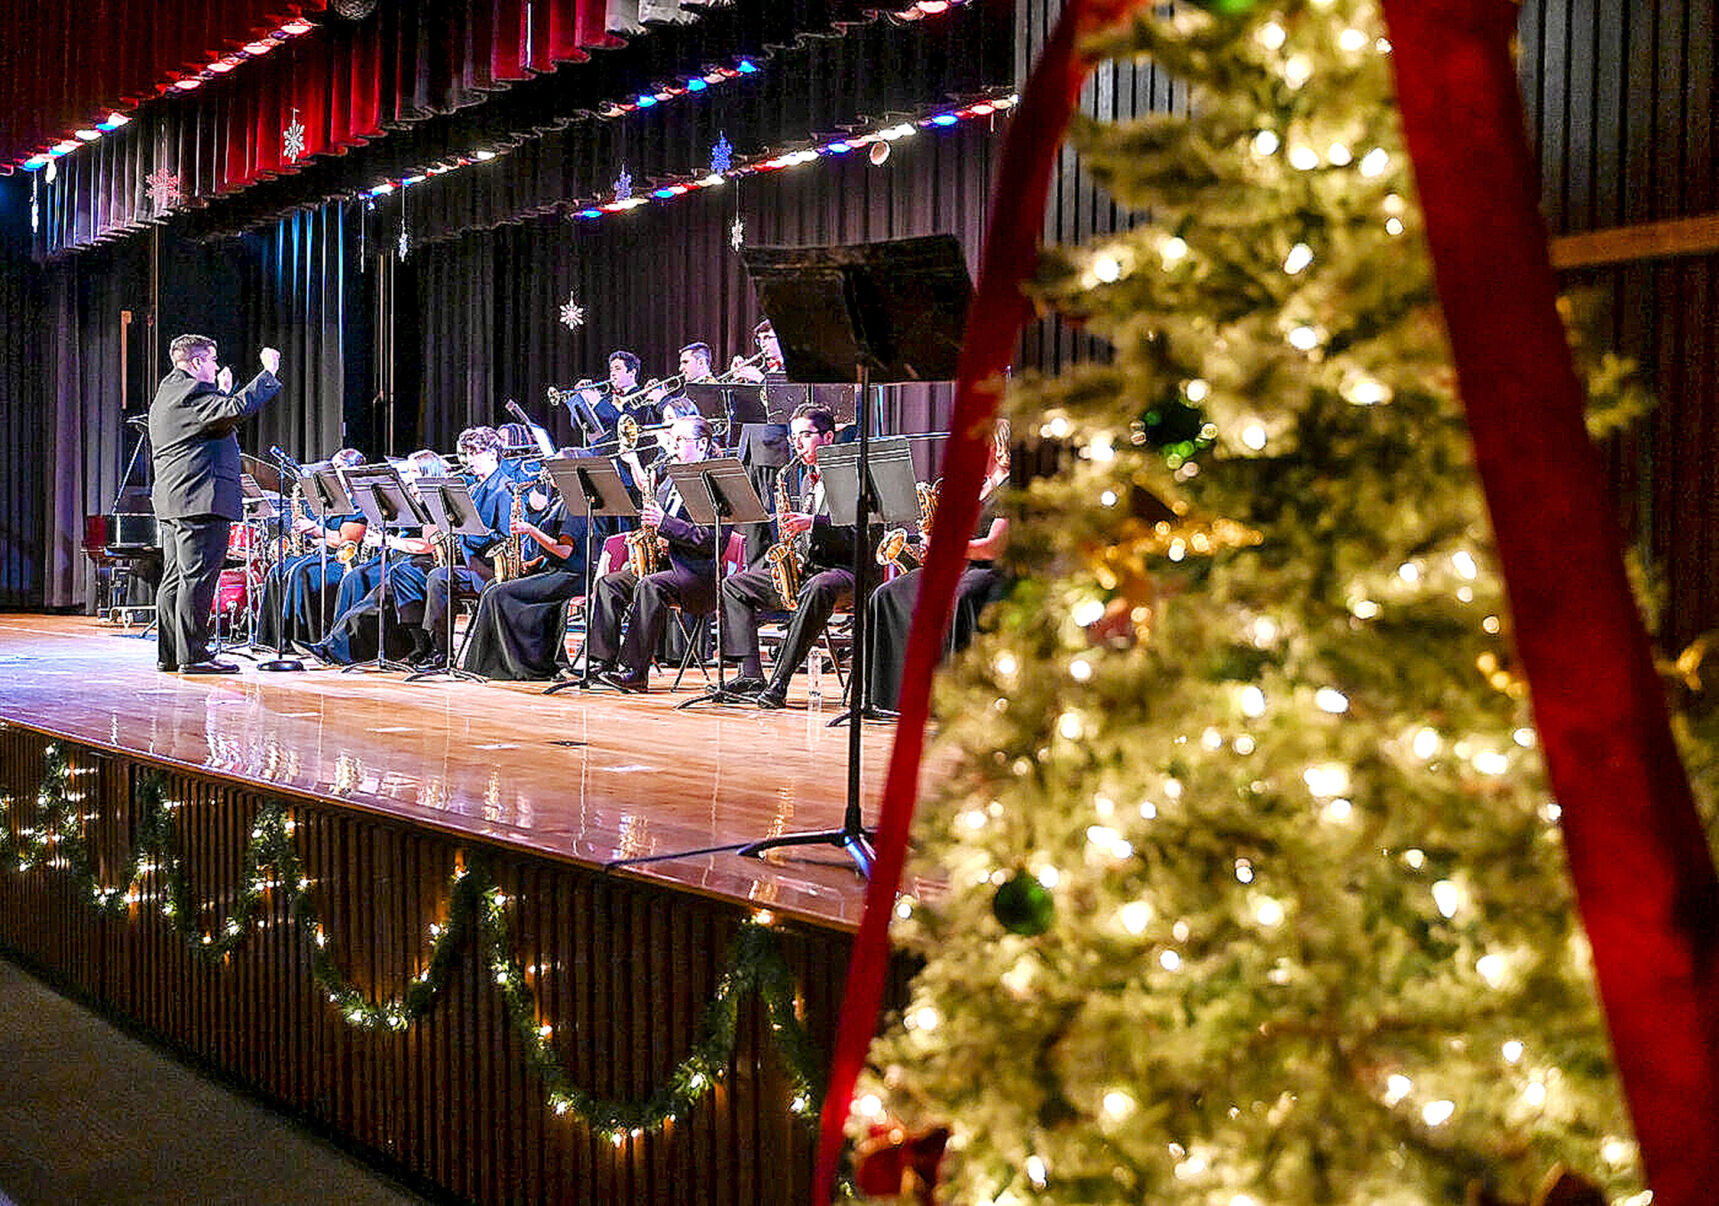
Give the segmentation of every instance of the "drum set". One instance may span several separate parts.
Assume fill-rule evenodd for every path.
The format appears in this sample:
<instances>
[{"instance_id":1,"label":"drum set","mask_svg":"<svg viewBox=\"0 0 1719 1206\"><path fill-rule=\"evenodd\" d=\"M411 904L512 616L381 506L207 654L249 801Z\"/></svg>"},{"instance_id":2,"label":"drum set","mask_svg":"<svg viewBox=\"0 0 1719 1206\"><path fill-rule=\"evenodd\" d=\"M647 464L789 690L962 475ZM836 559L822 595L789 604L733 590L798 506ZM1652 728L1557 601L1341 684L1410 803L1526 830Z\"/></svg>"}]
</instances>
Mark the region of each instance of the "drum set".
<instances>
[{"instance_id":1,"label":"drum set","mask_svg":"<svg viewBox=\"0 0 1719 1206\"><path fill-rule=\"evenodd\" d=\"M245 487L244 518L230 526L225 566L220 573L211 611L216 635L223 643L242 643L255 635L264 584L281 551L280 523L292 524L292 515L282 516L274 501L281 496L279 469L265 461L247 455L243 457Z\"/></svg>"}]
</instances>

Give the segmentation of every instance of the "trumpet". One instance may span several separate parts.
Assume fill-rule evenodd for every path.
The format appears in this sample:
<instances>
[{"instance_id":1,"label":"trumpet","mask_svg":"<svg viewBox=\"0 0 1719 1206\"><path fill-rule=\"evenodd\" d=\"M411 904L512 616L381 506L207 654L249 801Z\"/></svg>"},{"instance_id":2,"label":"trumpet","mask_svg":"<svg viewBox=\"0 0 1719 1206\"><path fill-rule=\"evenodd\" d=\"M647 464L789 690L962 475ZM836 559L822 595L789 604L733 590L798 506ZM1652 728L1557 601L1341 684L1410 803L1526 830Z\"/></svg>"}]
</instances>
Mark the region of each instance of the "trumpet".
<instances>
[{"instance_id":1,"label":"trumpet","mask_svg":"<svg viewBox=\"0 0 1719 1206\"><path fill-rule=\"evenodd\" d=\"M563 406L580 394L591 392L602 394L611 392L612 387L608 381L585 380L571 387L563 388L552 386L547 387L546 396L548 403L552 406Z\"/></svg>"},{"instance_id":2,"label":"trumpet","mask_svg":"<svg viewBox=\"0 0 1719 1206\"><path fill-rule=\"evenodd\" d=\"M748 367L759 367L767 360L768 352L761 350L752 356L736 361L721 375L715 379L714 383L721 384L731 384L740 383L741 379L736 375L740 369ZM748 384L758 384L755 382L744 382Z\"/></svg>"},{"instance_id":3,"label":"trumpet","mask_svg":"<svg viewBox=\"0 0 1719 1206\"><path fill-rule=\"evenodd\" d=\"M666 379L654 380L627 394L615 396L612 400L615 406L623 411L644 400L652 393L660 389L664 391L666 396L678 392L684 385L687 379L685 374L677 374Z\"/></svg>"}]
</instances>

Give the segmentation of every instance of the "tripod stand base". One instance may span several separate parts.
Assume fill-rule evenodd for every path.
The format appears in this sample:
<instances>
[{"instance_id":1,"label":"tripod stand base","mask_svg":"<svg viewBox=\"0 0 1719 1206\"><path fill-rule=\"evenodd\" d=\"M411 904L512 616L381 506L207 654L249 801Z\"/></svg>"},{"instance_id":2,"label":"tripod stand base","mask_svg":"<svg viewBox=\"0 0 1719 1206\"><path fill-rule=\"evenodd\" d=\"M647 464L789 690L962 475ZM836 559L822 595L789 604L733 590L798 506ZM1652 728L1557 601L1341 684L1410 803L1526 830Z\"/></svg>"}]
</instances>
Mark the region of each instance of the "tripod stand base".
<instances>
[{"instance_id":1,"label":"tripod stand base","mask_svg":"<svg viewBox=\"0 0 1719 1206\"><path fill-rule=\"evenodd\" d=\"M265 672L303 672L305 668L304 663L299 659L276 656L278 657L260 662L255 669Z\"/></svg>"},{"instance_id":2,"label":"tripod stand base","mask_svg":"<svg viewBox=\"0 0 1719 1206\"><path fill-rule=\"evenodd\" d=\"M404 674L417 673L410 665L393 659L381 658L375 658L347 665L342 668L342 673L348 673L365 670L375 670L385 672L396 672Z\"/></svg>"},{"instance_id":3,"label":"tripod stand base","mask_svg":"<svg viewBox=\"0 0 1719 1206\"><path fill-rule=\"evenodd\" d=\"M740 848L738 853L743 856L756 858L771 850L782 848L808 846L827 846L843 849L853 861L859 874L869 879L876 858L870 835L863 828L853 829L844 828L839 830L816 831L762 840Z\"/></svg>"},{"instance_id":4,"label":"tripod stand base","mask_svg":"<svg viewBox=\"0 0 1719 1206\"><path fill-rule=\"evenodd\" d=\"M899 712L869 704L860 708L860 719L865 720L887 722L899 720ZM854 710L849 708L843 710L826 723L826 727L837 727L849 722L853 718Z\"/></svg>"},{"instance_id":5,"label":"tripod stand base","mask_svg":"<svg viewBox=\"0 0 1719 1206\"><path fill-rule=\"evenodd\" d=\"M405 676L404 682L414 682L444 675L455 681L482 683L489 682L488 677L452 666L446 666L441 668L412 671Z\"/></svg>"},{"instance_id":6,"label":"tripod stand base","mask_svg":"<svg viewBox=\"0 0 1719 1206\"><path fill-rule=\"evenodd\" d=\"M720 705L742 705L752 707L757 707L757 695L737 693L722 687L717 687L676 705L676 710L685 710L701 703L712 703Z\"/></svg>"}]
</instances>

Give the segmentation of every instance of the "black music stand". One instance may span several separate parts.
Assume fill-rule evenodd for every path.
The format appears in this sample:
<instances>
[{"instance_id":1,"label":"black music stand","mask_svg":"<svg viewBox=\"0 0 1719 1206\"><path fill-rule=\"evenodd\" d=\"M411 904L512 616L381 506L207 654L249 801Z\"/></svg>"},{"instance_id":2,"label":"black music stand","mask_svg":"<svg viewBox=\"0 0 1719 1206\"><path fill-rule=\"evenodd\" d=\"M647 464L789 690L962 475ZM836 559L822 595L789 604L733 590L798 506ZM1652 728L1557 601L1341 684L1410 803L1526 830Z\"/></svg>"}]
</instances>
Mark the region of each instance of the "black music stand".
<instances>
[{"instance_id":1,"label":"black music stand","mask_svg":"<svg viewBox=\"0 0 1719 1206\"><path fill-rule=\"evenodd\" d=\"M591 676L589 619L594 570L592 544L596 520L602 518L624 519L638 517L639 510L613 462L603 457L587 455L544 459L542 466L561 495L570 516L585 517L586 635L580 651L581 668L576 676L550 685L543 693L547 695L574 688L586 690L598 685Z\"/></svg>"},{"instance_id":2,"label":"black music stand","mask_svg":"<svg viewBox=\"0 0 1719 1206\"><path fill-rule=\"evenodd\" d=\"M880 519L887 525L905 525L918 519L917 479L908 438L895 436L870 440L867 461L867 489L863 494L877 500ZM827 445L819 451L817 464L824 484L831 521L839 525L858 524L860 500L860 457L865 448L863 442ZM870 700L870 675L858 677L858 668L850 675L847 706L826 725L833 728L850 721L857 711L861 719L888 721L898 718L897 712L876 707ZM856 528L856 540L872 548L870 528ZM856 607L861 598L856 584ZM862 635L856 630L855 641Z\"/></svg>"},{"instance_id":3,"label":"black music stand","mask_svg":"<svg viewBox=\"0 0 1719 1206\"><path fill-rule=\"evenodd\" d=\"M853 560L854 590L853 652L850 682L865 683L865 624L869 593L868 564L873 554L866 538L874 505L869 467L872 384L955 379L972 287L958 240L948 234L864 244L803 248L749 247L740 252L756 285L760 304L778 335L789 380L804 383L856 382L856 419L858 430L856 535ZM874 855L860 809L861 724L849 725L847 808L840 830L796 834L754 843L741 851L754 856L781 846L830 845L845 849L862 874L869 876Z\"/></svg>"},{"instance_id":4,"label":"black music stand","mask_svg":"<svg viewBox=\"0 0 1719 1206\"><path fill-rule=\"evenodd\" d=\"M761 384L750 382L688 382L683 388L683 394L692 401L702 415L713 424L721 423L724 438L747 425L768 422L768 413Z\"/></svg>"},{"instance_id":5,"label":"black music stand","mask_svg":"<svg viewBox=\"0 0 1719 1206\"><path fill-rule=\"evenodd\" d=\"M412 667L386 656L386 640L389 569L388 527L422 526L430 521L427 513L407 488L393 464L355 466L347 470L346 485L349 496L371 525L382 534L380 576L378 591L377 654L374 658L344 667L345 672L370 668L411 673Z\"/></svg>"},{"instance_id":6,"label":"black music stand","mask_svg":"<svg viewBox=\"0 0 1719 1206\"><path fill-rule=\"evenodd\" d=\"M356 508L346 491L338 468L328 461L306 466L307 472L300 480L304 486L304 499L313 516L318 520L323 534L319 540L320 570L319 598L322 622L318 640L325 638L332 623L329 607L332 597L327 584L329 522L331 518L342 518L353 513Z\"/></svg>"},{"instance_id":7,"label":"black music stand","mask_svg":"<svg viewBox=\"0 0 1719 1206\"><path fill-rule=\"evenodd\" d=\"M240 472L242 525L245 530L243 575L246 601L245 613L247 624L246 641L243 647L232 641L235 616L228 617L228 637L223 639L218 614L214 628L215 645L212 656L230 653L236 656L257 659L260 652L269 650L256 642L256 616L261 604L260 596L253 601L251 589L256 561L256 544L264 522L279 513L253 475L248 472ZM277 472L273 479L277 487L281 481Z\"/></svg>"},{"instance_id":8,"label":"black music stand","mask_svg":"<svg viewBox=\"0 0 1719 1206\"><path fill-rule=\"evenodd\" d=\"M408 674L404 681L411 682L443 674L460 681L485 682L485 677L455 666L454 639L456 604L456 552L463 554L461 542L455 537L466 536L488 538L492 535L488 524L478 512L465 480L460 478L425 476L416 482L419 497L432 523L438 528L447 551L446 563L448 596L446 611L446 635L447 661L443 667L419 670Z\"/></svg>"},{"instance_id":9,"label":"black music stand","mask_svg":"<svg viewBox=\"0 0 1719 1206\"><path fill-rule=\"evenodd\" d=\"M276 566L279 574L279 614L277 618L276 640L272 650L274 658L258 662L257 670L267 672L302 672L305 668L302 660L285 655L284 634L286 614L287 575L286 568L288 531L290 525L296 522L297 515L289 512L284 494L285 478L290 473L301 480L302 470L283 453L276 456L278 468L275 505L278 514ZM257 615L252 615L252 648L257 647L256 638ZM250 573L247 569L247 592L249 588ZM261 602L259 598L258 611L260 615Z\"/></svg>"},{"instance_id":10,"label":"black music stand","mask_svg":"<svg viewBox=\"0 0 1719 1206\"><path fill-rule=\"evenodd\" d=\"M676 705L679 711L703 703L756 705L754 697L730 692L726 687L722 635L722 567L726 552L725 523L729 527L767 522L770 517L739 458L722 457L693 462L666 465L666 473L681 497L688 517L695 523L713 525L716 548L715 628L717 679L711 690Z\"/></svg>"}]
</instances>

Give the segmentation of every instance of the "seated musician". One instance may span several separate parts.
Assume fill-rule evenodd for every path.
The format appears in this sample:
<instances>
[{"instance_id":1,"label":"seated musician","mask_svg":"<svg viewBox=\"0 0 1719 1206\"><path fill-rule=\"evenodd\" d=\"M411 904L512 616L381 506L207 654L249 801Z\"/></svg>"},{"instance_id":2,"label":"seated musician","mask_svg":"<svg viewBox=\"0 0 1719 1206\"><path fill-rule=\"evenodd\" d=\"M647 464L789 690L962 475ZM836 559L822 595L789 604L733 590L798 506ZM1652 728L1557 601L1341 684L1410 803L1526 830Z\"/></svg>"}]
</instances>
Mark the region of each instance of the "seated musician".
<instances>
[{"instance_id":1,"label":"seated musician","mask_svg":"<svg viewBox=\"0 0 1719 1206\"><path fill-rule=\"evenodd\" d=\"M666 566L641 578L633 564L599 578L593 592L587 651L591 666L603 681L624 691L641 692L646 689L649 665L665 634L671 603L692 614L705 614L715 609L715 528L692 523L681 514L681 500L665 474L641 509L642 530L635 536L647 540L653 528L666 544ZM669 457L679 464L706 460L714 454L710 425L702 416L673 419L663 441ZM620 636L624 618L626 622L626 637Z\"/></svg>"},{"instance_id":2,"label":"seated musician","mask_svg":"<svg viewBox=\"0 0 1719 1206\"><path fill-rule=\"evenodd\" d=\"M616 401L638 391L639 358L633 352L619 348L609 354L607 361L608 373L607 385L588 379L581 380L566 401L575 426L583 436L583 444L588 448L612 436L621 413Z\"/></svg>"},{"instance_id":3,"label":"seated musician","mask_svg":"<svg viewBox=\"0 0 1719 1206\"><path fill-rule=\"evenodd\" d=\"M427 576L425 601L417 639L421 651L417 661L419 668L436 668L447 664L447 609L450 604L450 581L455 598L475 598L496 575L491 551L508 537L516 478L513 469L502 462L502 438L494 427L474 426L460 433L456 448L465 472L477 481L470 491L476 511L490 529L485 536L455 536L449 565L435 567Z\"/></svg>"},{"instance_id":4,"label":"seated musician","mask_svg":"<svg viewBox=\"0 0 1719 1206\"><path fill-rule=\"evenodd\" d=\"M714 381L715 377L712 371L712 354L710 346L703 342L692 342L681 348L679 354L679 375L684 383L698 383ZM701 412L683 392L659 400L661 421L665 423L677 418L698 416Z\"/></svg>"},{"instance_id":5,"label":"seated musician","mask_svg":"<svg viewBox=\"0 0 1719 1206\"><path fill-rule=\"evenodd\" d=\"M1009 580L996 561L1008 542L1009 520L996 511L997 490L1007 481L1010 469L1006 424L999 424L980 494L981 513L965 551L967 563L958 582L946 652L958 651L971 642L985 607L1007 594ZM870 597L866 631L867 665L870 680L868 702L876 707L893 710L897 707L905 663L908 634L923 572L915 568L884 583Z\"/></svg>"},{"instance_id":6,"label":"seated musician","mask_svg":"<svg viewBox=\"0 0 1719 1206\"><path fill-rule=\"evenodd\" d=\"M307 542L308 552L290 557L269 572L259 612L259 642L268 645L296 645L301 649L321 639L333 612L335 599L345 568L337 557L342 546L362 539L367 526L362 512L326 518L323 522L303 510L293 518L292 530ZM365 464L365 456L353 448L339 450L329 462L340 469ZM284 589L285 628L281 628Z\"/></svg>"},{"instance_id":7,"label":"seated musician","mask_svg":"<svg viewBox=\"0 0 1719 1206\"><path fill-rule=\"evenodd\" d=\"M568 666L565 645L568 600L587 592L586 516L572 516L558 497L540 518L522 517L511 524L511 538L526 543L521 559L526 571L523 577L493 584L482 593L466 644L463 668L488 678L511 680L549 679Z\"/></svg>"},{"instance_id":8,"label":"seated musician","mask_svg":"<svg viewBox=\"0 0 1719 1206\"><path fill-rule=\"evenodd\" d=\"M797 464L784 468L786 493L800 501L777 519L779 540L798 543L802 573L786 631L769 683L764 682L757 631L759 612L784 608L770 565L760 562L727 579L721 588L724 657L740 661L740 677L729 686L740 694L758 690L758 705L769 710L784 707L788 683L822 632L835 608L853 597L853 529L832 524L817 467L818 450L836 440L835 418L828 409L809 403L799 407L791 418L790 433Z\"/></svg>"},{"instance_id":9,"label":"seated musician","mask_svg":"<svg viewBox=\"0 0 1719 1206\"><path fill-rule=\"evenodd\" d=\"M374 559L353 566L342 581L334 619L323 641L308 646L311 654L325 662L342 665L369 661L379 653L380 616L384 605L389 610L387 657L405 657L417 643L414 633L423 613L427 576L433 564L432 544L418 529L404 528L387 531L388 558L385 589L382 580L381 536L366 536L365 545L374 542L378 550ZM418 477L446 477L451 470L441 456L428 449L416 451L397 466L408 489L414 490Z\"/></svg>"}]
</instances>

